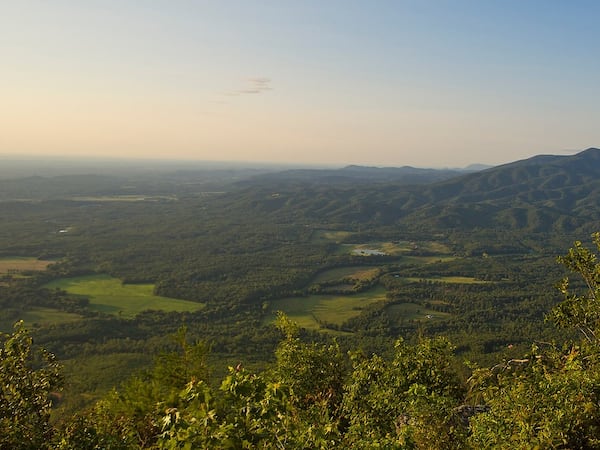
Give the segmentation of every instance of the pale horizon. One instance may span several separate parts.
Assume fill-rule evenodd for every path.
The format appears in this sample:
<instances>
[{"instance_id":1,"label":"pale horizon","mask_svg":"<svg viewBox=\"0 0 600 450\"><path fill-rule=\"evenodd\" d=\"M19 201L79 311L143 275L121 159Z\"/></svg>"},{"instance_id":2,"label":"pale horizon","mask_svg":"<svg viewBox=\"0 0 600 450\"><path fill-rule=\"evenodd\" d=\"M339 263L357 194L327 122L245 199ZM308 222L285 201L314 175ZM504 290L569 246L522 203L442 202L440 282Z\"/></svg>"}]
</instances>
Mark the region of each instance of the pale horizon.
<instances>
[{"instance_id":1,"label":"pale horizon","mask_svg":"<svg viewBox=\"0 0 600 450\"><path fill-rule=\"evenodd\" d=\"M541 154L571 154L600 145L600 83L596 80L600 69L600 41L596 24L600 14L600 4L589 1L572 2L360 1L253 2L249 1L198 2L64 1L48 2L26 0L5 4L0 20L0 52L3 68L0 77L0 158L113 158L323 166L365 165L457 168L475 164L499 165Z\"/></svg>"}]
</instances>

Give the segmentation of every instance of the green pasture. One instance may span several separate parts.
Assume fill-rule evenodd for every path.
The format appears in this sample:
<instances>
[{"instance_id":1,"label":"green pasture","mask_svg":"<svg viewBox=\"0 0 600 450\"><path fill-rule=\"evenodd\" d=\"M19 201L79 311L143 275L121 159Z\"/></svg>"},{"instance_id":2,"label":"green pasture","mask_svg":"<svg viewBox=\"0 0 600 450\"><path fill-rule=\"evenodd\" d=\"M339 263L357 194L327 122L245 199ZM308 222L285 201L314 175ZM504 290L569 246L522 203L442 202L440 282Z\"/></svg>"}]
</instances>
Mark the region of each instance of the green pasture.
<instances>
[{"instance_id":1,"label":"green pasture","mask_svg":"<svg viewBox=\"0 0 600 450\"><path fill-rule=\"evenodd\" d=\"M350 295L312 295L304 297L290 297L271 302L270 307L271 314L267 321L274 321L277 311L281 311L303 328L312 329L321 329L319 322L341 325L347 320L360 314L360 310L369 304L386 300L386 290L382 286L367 291Z\"/></svg>"},{"instance_id":2,"label":"green pasture","mask_svg":"<svg viewBox=\"0 0 600 450\"><path fill-rule=\"evenodd\" d=\"M32 257L0 257L0 274L6 274L10 272L18 272L34 270L37 271L42 271L46 269L48 265L54 261L42 260Z\"/></svg>"},{"instance_id":3,"label":"green pasture","mask_svg":"<svg viewBox=\"0 0 600 450\"><path fill-rule=\"evenodd\" d=\"M348 267L339 267L323 271L316 275L312 281L313 284L338 280L346 278L350 278L358 280L371 279L379 272L378 268L371 266L352 266Z\"/></svg>"},{"instance_id":4,"label":"green pasture","mask_svg":"<svg viewBox=\"0 0 600 450\"><path fill-rule=\"evenodd\" d=\"M83 317L78 314L66 312L51 308L41 307L33 307L28 310L21 313L18 319L4 320L0 320L0 330L6 332L12 332L14 324L17 320L23 320L27 328L34 328L65 323L78 321Z\"/></svg>"},{"instance_id":5,"label":"green pasture","mask_svg":"<svg viewBox=\"0 0 600 450\"><path fill-rule=\"evenodd\" d=\"M156 196L140 195L109 195L105 196L74 196L69 199L73 201L96 202L138 202L145 201L168 200L176 200L176 196L162 196L158 195Z\"/></svg>"},{"instance_id":6,"label":"green pasture","mask_svg":"<svg viewBox=\"0 0 600 450\"><path fill-rule=\"evenodd\" d=\"M388 255L396 256L401 254L406 251L404 247L400 244L395 244L391 242L367 242L369 243L351 244L344 244L340 245L340 253L345 254L356 254L361 251L376 251L384 253Z\"/></svg>"},{"instance_id":7,"label":"green pasture","mask_svg":"<svg viewBox=\"0 0 600 450\"><path fill-rule=\"evenodd\" d=\"M349 244L340 244L335 254L348 254L357 253L363 250L372 250L382 252L390 256L398 256L409 257L405 254L415 251L424 251L437 254L436 256L418 257L416 258L428 258L443 259L454 258L447 256L451 253L451 249L446 245L442 243L434 241L421 241L417 242L407 241L373 241L369 242Z\"/></svg>"},{"instance_id":8,"label":"green pasture","mask_svg":"<svg viewBox=\"0 0 600 450\"><path fill-rule=\"evenodd\" d=\"M90 301L90 309L101 312L118 315L130 318L145 310L157 310L182 312L199 310L205 305L189 301L153 295L154 284L124 284L118 279L105 275L94 275L71 278L64 278L47 283L44 287L51 289L60 288L72 294L88 297Z\"/></svg>"},{"instance_id":9,"label":"green pasture","mask_svg":"<svg viewBox=\"0 0 600 450\"><path fill-rule=\"evenodd\" d=\"M410 251L414 248L411 243L407 241L395 241L393 242L382 242L378 243L378 247L384 252L390 255L396 256Z\"/></svg>"},{"instance_id":10,"label":"green pasture","mask_svg":"<svg viewBox=\"0 0 600 450\"><path fill-rule=\"evenodd\" d=\"M423 250L434 253L441 254L449 254L453 252L447 245L437 241L418 241L417 244L417 248Z\"/></svg>"},{"instance_id":11,"label":"green pasture","mask_svg":"<svg viewBox=\"0 0 600 450\"><path fill-rule=\"evenodd\" d=\"M423 278L411 277L404 277L400 279L410 282L437 282L459 284L489 284L491 281L479 280L472 277L456 276L447 276L443 277L427 277Z\"/></svg>"},{"instance_id":12,"label":"green pasture","mask_svg":"<svg viewBox=\"0 0 600 450\"><path fill-rule=\"evenodd\" d=\"M419 265L424 264L430 264L440 262L444 262L451 261L457 259L457 257L453 256L438 255L428 256L420 256L404 255L401 259L402 263Z\"/></svg>"},{"instance_id":13,"label":"green pasture","mask_svg":"<svg viewBox=\"0 0 600 450\"><path fill-rule=\"evenodd\" d=\"M418 321L432 321L443 320L451 317L451 314L443 312L439 312L414 303L402 303L398 304L394 304L386 307L386 312L393 320L398 322L403 321L417 320Z\"/></svg>"},{"instance_id":14,"label":"green pasture","mask_svg":"<svg viewBox=\"0 0 600 450\"><path fill-rule=\"evenodd\" d=\"M356 233L353 232L342 230L315 230L312 235L311 240L317 243L339 243L346 238Z\"/></svg>"}]
</instances>

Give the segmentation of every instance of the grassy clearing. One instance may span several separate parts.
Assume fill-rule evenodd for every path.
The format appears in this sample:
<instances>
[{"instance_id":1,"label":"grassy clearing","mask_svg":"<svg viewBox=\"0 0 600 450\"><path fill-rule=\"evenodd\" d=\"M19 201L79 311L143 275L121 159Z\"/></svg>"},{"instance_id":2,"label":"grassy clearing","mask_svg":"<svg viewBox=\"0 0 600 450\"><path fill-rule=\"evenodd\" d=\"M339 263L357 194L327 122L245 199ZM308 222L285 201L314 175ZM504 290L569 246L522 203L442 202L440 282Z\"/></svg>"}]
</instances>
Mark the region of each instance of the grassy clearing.
<instances>
[{"instance_id":1,"label":"grassy clearing","mask_svg":"<svg viewBox=\"0 0 600 450\"><path fill-rule=\"evenodd\" d=\"M454 276L449 276L445 277L431 277L423 278L409 277L401 278L408 282L438 282L458 284L485 284L492 283L489 281L479 280L472 277Z\"/></svg>"},{"instance_id":2,"label":"grassy clearing","mask_svg":"<svg viewBox=\"0 0 600 450\"><path fill-rule=\"evenodd\" d=\"M386 296L386 291L382 286L368 291L351 295L313 295L305 297L292 297L274 301L270 305L271 316L268 319L269 323L274 320L277 311L282 311L292 320L298 323L299 326L309 329L321 329L319 322L341 325L345 321L360 314L360 310L371 303L385 300Z\"/></svg>"},{"instance_id":3,"label":"grassy clearing","mask_svg":"<svg viewBox=\"0 0 600 450\"><path fill-rule=\"evenodd\" d=\"M89 309L130 318L143 311L150 310L176 311L180 312L200 310L205 305L189 301L153 295L154 284L124 284L118 279L105 275L94 275L56 280L45 285L48 289L59 288L73 294L89 297L90 302Z\"/></svg>"},{"instance_id":4,"label":"grassy clearing","mask_svg":"<svg viewBox=\"0 0 600 450\"><path fill-rule=\"evenodd\" d=\"M373 241L369 242L356 244L341 244L338 252L341 254L347 253L358 254L362 251L368 252L372 251L381 252L390 256L402 256L416 249L425 249L432 252L443 254L447 253L448 249L444 246L433 242L417 243L406 241Z\"/></svg>"},{"instance_id":5,"label":"grassy clearing","mask_svg":"<svg viewBox=\"0 0 600 450\"><path fill-rule=\"evenodd\" d=\"M0 274L16 273L26 271L42 271L46 269L49 264L53 263L53 261L44 260L40 260L34 257L0 257Z\"/></svg>"},{"instance_id":6,"label":"grassy clearing","mask_svg":"<svg viewBox=\"0 0 600 450\"><path fill-rule=\"evenodd\" d=\"M353 253L357 253L361 251L376 251L384 253L387 255L396 256L403 254L411 250L407 242L367 242L369 243L364 243L352 245L350 252Z\"/></svg>"},{"instance_id":7,"label":"grassy clearing","mask_svg":"<svg viewBox=\"0 0 600 450\"><path fill-rule=\"evenodd\" d=\"M426 257L417 257L420 258L435 258L435 260L453 258L448 256L451 252L450 248L444 244L433 241L418 242L406 241L374 241L370 242L355 244L340 244L335 254L358 254L362 251L370 252L371 251L381 252L391 256L400 256L409 257L405 254L415 251L425 251L436 254L436 256Z\"/></svg>"},{"instance_id":8,"label":"grassy clearing","mask_svg":"<svg viewBox=\"0 0 600 450\"><path fill-rule=\"evenodd\" d=\"M354 273L351 277L353 280L362 281L369 281L374 279L379 276L381 272L380 268L375 267L375 268L372 267L365 270L361 270Z\"/></svg>"},{"instance_id":9,"label":"grassy clearing","mask_svg":"<svg viewBox=\"0 0 600 450\"><path fill-rule=\"evenodd\" d=\"M437 241L427 241L423 242L418 242L417 244L419 249L425 250L429 252L441 254L448 254L452 253L451 249L447 245Z\"/></svg>"},{"instance_id":10,"label":"grassy clearing","mask_svg":"<svg viewBox=\"0 0 600 450\"><path fill-rule=\"evenodd\" d=\"M27 328L34 328L72 322L79 321L82 317L81 315L66 312L51 308L41 307L32 307L31 309L22 313L17 319L5 320L0 321L0 330L4 332L12 332L14 324L17 320L23 320Z\"/></svg>"},{"instance_id":11,"label":"grassy clearing","mask_svg":"<svg viewBox=\"0 0 600 450\"><path fill-rule=\"evenodd\" d=\"M440 255L430 256L415 256L407 255L402 257L401 261L402 263L422 265L420 264L429 264L441 262L445 262L454 260L459 258L452 256L444 256Z\"/></svg>"},{"instance_id":12,"label":"grassy clearing","mask_svg":"<svg viewBox=\"0 0 600 450\"><path fill-rule=\"evenodd\" d=\"M440 312L426 308L421 305L410 303L401 303L388 306L385 310L391 318L396 321L407 321L411 320L422 321L437 321L446 319L452 316L450 313Z\"/></svg>"},{"instance_id":13,"label":"grassy clearing","mask_svg":"<svg viewBox=\"0 0 600 450\"><path fill-rule=\"evenodd\" d=\"M316 243L340 243L346 238L356 233L353 232L342 230L315 230L312 235L311 240Z\"/></svg>"},{"instance_id":14,"label":"grassy clearing","mask_svg":"<svg viewBox=\"0 0 600 450\"><path fill-rule=\"evenodd\" d=\"M380 248L386 253L392 255L397 255L408 252L413 250L413 246L410 242L406 241L397 241L395 242L380 242Z\"/></svg>"},{"instance_id":15,"label":"grassy clearing","mask_svg":"<svg viewBox=\"0 0 600 450\"><path fill-rule=\"evenodd\" d=\"M136 195L113 195L111 196L78 196L70 197L70 200L76 201L93 202L136 202L145 201L168 200L176 200L176 196L158 196Z\"/></svg>"},{"instance_id":16,"label":"grassy clearing","mask_svg":"<svg viewBox=\"0 0 600 450\"><path fill-rule=\"evenodd\" d=\"M340 267L326 270L320 273L313 279L312 283L319 283L332 281L347 278L351 278L357 280L362 280L371 279L379 273L379 269L372 266L352 266L348 267Z\"/></svg>"}]
</instances>

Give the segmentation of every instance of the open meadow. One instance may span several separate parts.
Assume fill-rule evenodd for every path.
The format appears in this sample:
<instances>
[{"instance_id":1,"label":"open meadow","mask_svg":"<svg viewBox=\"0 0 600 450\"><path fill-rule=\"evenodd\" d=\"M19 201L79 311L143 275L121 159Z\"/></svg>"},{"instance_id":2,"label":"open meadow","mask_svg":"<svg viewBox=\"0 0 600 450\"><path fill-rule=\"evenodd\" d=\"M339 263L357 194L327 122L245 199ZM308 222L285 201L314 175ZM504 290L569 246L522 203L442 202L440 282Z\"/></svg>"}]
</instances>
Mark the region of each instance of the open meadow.
<instances>
[{"instance_id":1,"label":"open meadow","mask_svg":"<svg viewBox=\"0 0 600 450\"><path fill-rule=\"evenodd\" d=\"M318 243L341 243L345 239L355 234L355 232L344 230L314 230L311 237L311 241Z\"/></svg>"},{"instance_id":2,"label":"open meadow","mask_svg":"<svg viewBox=\"0 0 600 450\"><path fill-rule=\"evenodd\" d=\"M18 317L8 319L0 320L0 331L7 332L12 331L14 323L17 319L23 321L26 327L33 328L45 327L77 321L82 319L81 315L75 313L71 313L52 308L35 306L37 307L32 307L28 310L20 313Z\"/></svg>"},{"instance_id":3,"label":"open meadow","mask_svg":"<svg viewBox=\"0 0 600 450\"><path fill-rule=\"evenodd\" d=\"M58 288L66 291L71 294L80 295L89 298L89 308L92 310L121 316L126 318L130 318L145 310L155 310L185 312L190 312L202 309L204 305L200 303L184 300L158 296L153 294L154 284L124 284L118 279L105 275L93 275L60 279L47 283L44 287L51 289Z\"/></svg>"},{"instance_id":4,"label":"open meadow","mask_svg":"<svg viewBox=\"0 0 600 450\"><path fill-rule=\"evenodd\" d=\"M350 318L358 316L363 308L375 302L386 301L386 290L382 287L377 287L367 291L350 295L311 295L304 297L289 297L271 302L270 307L271 314L268 319L269 323L275 319L277 311L282 311L292 320L302 327L317 330L322 328L321 324L341 325Z\"/></svg>"},{"instance_id":5,"label":"open meadow","mask_svg":"<svg viewBox=\"0 0 600 450\"><path fill-rule=\"evenodd\" d=\"M347 267L339 267L323 271L317 274L312 281L313 284L318 283L329 282L344 279L350 279L359 281L364 280L370 280L377 276L380 272L379 268L371 266L349 266Z\"/></svg>"},{"instance_id":6,"label":"open meadow","mask_svg":"<svg viewBox=\"0 0 600 450\"><path fill-rule=\"evenodd\" d=\"M425 307L421 305L412 303L398 303L386 307L386 311L392 320L397 323L409 321L423 321L432 322L446 319L452 316L450 313L436 311Z\"/></svg>"},{"instance_id":7,"label":"open meadow","mask_svg":"<svg viewBox=\"0 0 600 450\"><path fill-rule=\"evenodd\" d=\"M42 271L46 269L49 264L53 263L53 261L41 260L34 257L24 257L12 256L10 257L0 257L0 274L20 273L26 271Z\"/></svg>"},{"instance_id":8,"label":"open meadow","mask_svg":"<svg viewBox=\"0 0 600 450\"><path fill-rule=\"evenodd\" d=\"M176 200L176 197L171 195L107 195L103 196L74 196L69 199L73 201L84 202L132 202L153 201Z\"/></svg>"},{"instance_id":9,"label":"open meadow","mask_svg":"<svg viewBox=\"0 0 600 450\"><path fill-rule=\"evenodd\" d=\"M439 276L437 277L423 277L425 278L408 277L400 278L405 281L413 283L416 282L451 283L454 284L488 284L492 281L480 280L472 277L460 276Z\"/></svg>"}]
</instances>

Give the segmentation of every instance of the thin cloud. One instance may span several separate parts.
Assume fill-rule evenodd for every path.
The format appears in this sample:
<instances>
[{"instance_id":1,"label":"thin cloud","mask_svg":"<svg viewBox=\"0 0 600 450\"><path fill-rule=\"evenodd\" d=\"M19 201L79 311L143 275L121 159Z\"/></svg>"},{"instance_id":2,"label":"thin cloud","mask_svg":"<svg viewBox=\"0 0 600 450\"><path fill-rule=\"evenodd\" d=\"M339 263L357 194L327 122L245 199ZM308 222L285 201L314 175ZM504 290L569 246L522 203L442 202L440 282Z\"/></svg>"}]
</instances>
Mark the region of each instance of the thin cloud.
<instances>
[{"instance_id":1,"label":"thin cloud","mask_svg":"<svg viewBox=\"0 0 600 450\"><path fill-rule=\"evenodd\" d=\"M229 96L238 96L246 94L259 94L273 89L271 86L271 79L266 77L258 77L254 78L249 78L244 81L246 85L241 89L234 90L225 92L224 95Z\"/></svg>"}]
</instances>

